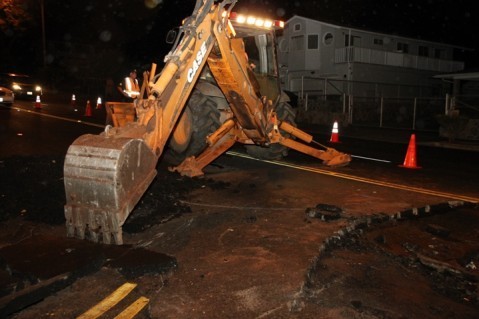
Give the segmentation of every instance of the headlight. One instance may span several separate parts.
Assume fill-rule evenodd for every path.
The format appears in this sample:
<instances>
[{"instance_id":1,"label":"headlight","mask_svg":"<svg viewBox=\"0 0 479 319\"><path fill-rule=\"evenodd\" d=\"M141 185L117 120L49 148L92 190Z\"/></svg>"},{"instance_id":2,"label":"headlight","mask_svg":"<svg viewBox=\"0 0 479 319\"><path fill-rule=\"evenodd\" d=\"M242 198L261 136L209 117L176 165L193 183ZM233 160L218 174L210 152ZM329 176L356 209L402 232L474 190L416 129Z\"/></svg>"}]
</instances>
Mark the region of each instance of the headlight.
<instances>
[{"instance_id":1,"label":"headlight","mask_svg":"<svg viewBox=\"0 0 479 319\"><path fill-rule=\"evenodd\" d=\"M40 92L42 90L40 86L36 86L35 89L36 92Z\"/></svg>"},{"instance_id":2,"label":"headlight","mask_svg":"<svg viewBox=\"0 0 479 319\"><path fill-rule=\"evenodd\" d=\"M21 90L22 89L20 85L16 84L13 84L12 88L14 89L12 90Z\"/></svg>"}]
</instances>

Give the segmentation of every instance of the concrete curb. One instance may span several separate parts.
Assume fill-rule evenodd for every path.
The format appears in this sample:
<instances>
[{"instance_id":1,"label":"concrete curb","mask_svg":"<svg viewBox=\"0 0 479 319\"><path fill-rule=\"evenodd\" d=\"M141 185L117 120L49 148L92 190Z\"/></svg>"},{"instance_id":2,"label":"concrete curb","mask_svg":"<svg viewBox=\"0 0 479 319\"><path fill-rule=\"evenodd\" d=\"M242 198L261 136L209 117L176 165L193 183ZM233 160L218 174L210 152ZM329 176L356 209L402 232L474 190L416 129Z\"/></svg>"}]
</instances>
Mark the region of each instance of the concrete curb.
<instances>
[{"instance_id":1,"label":"concrete curb","mask_svg":"<svg viewBox=\"0 0 479 319\"><path fill-rule=\"evenodd\" d=\"M453 149L459 150L470 151L479 152L479 145L472 145L455 143L445 142L425 142L423 143L419 143L419 145L426 146L442 148Z\"/></svg>"}]
</instances>

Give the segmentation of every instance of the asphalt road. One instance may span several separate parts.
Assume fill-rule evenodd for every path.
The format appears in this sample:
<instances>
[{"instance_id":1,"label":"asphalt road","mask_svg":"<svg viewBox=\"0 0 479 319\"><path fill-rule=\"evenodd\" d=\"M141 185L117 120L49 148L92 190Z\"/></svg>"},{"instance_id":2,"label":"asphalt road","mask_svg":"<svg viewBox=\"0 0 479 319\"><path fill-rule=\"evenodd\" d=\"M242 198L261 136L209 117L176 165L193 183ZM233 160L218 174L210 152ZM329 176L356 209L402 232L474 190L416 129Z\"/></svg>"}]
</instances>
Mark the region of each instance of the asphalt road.
<instances>
[{"instance_id":1,"label":"asphalt road","mask_svg":"<svg viewBox=\"0 0 479 319\"><path fill-rule=\"evenodd\" d=\"M12 108L0 106L0 157L19 156L62 155L66 154L68 147L78 136L89 133L96 134L100 133L103 129L100 125L102 122L104 110L98 110L94 117L85 117L83 109L75 109L68 105L60 104L50 104L42 103L42 109L36 109L33 102L29 101L16 101ZM82 121L87 122L92 124L81 123Z\"/></svg>"},{"instance_id":2,"label":"asphalt road","mask_svg":"<svg viewBox=\"0 0 479 319\"><path fill-rule=\"evenodd\" d=\"M12 199L20 215L1 223L0 254L17 276L4 287L16 287L13 305L3 289L0 304L17 310L11 318L72 318L88 312L105 297L120 288L126 298L117 297L119 304L104 317L111 318L133 303L139 305L137 318L396 318L451 318L470 318L477 310L477 274L472 266L478 265L477 207L458 204L458 197L479 198L477 160L477 153L433 148L419 148L421 169L406 169L398 166L404 158L408 143L373 142L355 138L345 138L334 147L355 155L386 160L379 162L356 157L349 166L335 169L323 167L315 160L292 151L288 159L288 168L282 163L265 163L241 157L242 147L236 147L206 169L206 179L187 179L162 171L126 224L125 245L119 252L113 248L65 238L64 225L26 219L35 212L61 215L61 164L48 159L62 157L71 141L81 134L101 132L102 116L100 112L90 118L66 105L46 105L32 113L16 110L15 107L32 111L32 104L18 103L13 109L0 109L0 169L5 170L16 154L22 156L17 172L1 175L16 184L2 189L3 203ZM339 219L324 222L324 206L341 209ZM43 292L36 305L18 311L29 304L23 297L38 292L39 282ZM26 189L44 190L33 192L33 205L22 209L28 202L23 193ZM50 168L41 176L31 181L32 172L44 164ZM317 133L317 140L327 143L328 131ZM53 200L48 208L37 204L46 201L45 194ZM44 162L34 160L41 154ZM390 273L400 274L391 280ZM13 193L6 190L15 186ZM420 217L422 224L414 222Z\"/></svg>"},{"instance_id":3,"label":"asphalt road","mask_svg":"<svg viewBox=\"0 0 479 319\"><path fill-rule=\"evenodd\" d=\"M409 140L392 137L388 140L387 135L395 132L386 130L380 132L386 141L378 141L375 136L341 137L341 143L329 144L329 128L322 127L310 129L315 140L325 145L353 155L353 161L348 167L348 172L354 175L431 189L479 198L479 188L476 182L479 178L479 152L426 146L417 147L418 171L397 167L404 161ZM17 101L13 108L0 107L0 157L15 156L64 155L69 145L80 135L89 133L96 134L102 132L105 119L104 107L97 109L95 104L92 104L92 116L85 116L85 105L73 105L66 103L42 103L42 109L36 109L32 101ZM317 159L290 150L288 161L308 165L320 165ZM242 151L242 146L235 146L235 150ZM422 133L417 132L419 141Z\"/></svg>"}]
</instances>

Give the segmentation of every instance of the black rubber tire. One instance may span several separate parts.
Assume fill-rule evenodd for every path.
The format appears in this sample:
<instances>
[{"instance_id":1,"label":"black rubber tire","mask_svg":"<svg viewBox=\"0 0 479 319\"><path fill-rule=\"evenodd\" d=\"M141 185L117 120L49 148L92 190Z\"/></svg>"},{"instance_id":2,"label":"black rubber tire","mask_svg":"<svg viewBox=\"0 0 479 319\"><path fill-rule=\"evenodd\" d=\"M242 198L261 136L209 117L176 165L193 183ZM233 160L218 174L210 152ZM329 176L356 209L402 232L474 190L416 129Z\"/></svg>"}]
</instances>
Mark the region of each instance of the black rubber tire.
<instances>
[{"instance_id":1,"label":"black rubber tire","mask_svg":"<svg viewBox=\"0 0 479 319\"><path fill-rule=\"evenodd\" d=\"M165 160L174 165L178 165L187 157L199 155L207 146L206 137L220 127L220 112L217 108L216 102L212 98L201 93L201 91L194 89L189 99L186 107L190 111L189 124L191 128L189 141L187 146L182 148L183 150L175 149L172 143L169 143L169 147L165 152Z\"/></svg>"},{"instance_id":2,"label":"black rubber tire","mask_svg":"<svg viewBox=\"0 0 479 319\"><path fill-rule=\"evenodd\" d=\"M276 143L271 145L268 147L263 147L255 145L245 145L246 150L249 155L255 158L269 160L279 160L287 156L289 149L281 144ZM295 111L289 103L285 102L280 102L276 109L277 116L280 121L284 121L296 127L295 116ZM287 137L291 137L291 135L282 131L283 136Z\"/></svg>"}]
</instances>

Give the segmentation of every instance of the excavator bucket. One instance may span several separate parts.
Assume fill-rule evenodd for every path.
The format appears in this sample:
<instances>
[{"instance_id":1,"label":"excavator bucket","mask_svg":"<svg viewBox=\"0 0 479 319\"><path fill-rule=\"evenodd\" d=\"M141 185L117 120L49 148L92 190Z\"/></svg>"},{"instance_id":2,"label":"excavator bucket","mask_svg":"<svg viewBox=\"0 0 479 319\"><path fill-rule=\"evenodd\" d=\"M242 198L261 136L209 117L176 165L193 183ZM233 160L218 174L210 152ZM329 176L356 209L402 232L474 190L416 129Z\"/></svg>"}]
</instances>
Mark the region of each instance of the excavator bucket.
<instances>
[{"instance_id":1,"label":"excavator bucket","mask_svg":"<svg viewBox=\"0 0 479 319\"><path fill-rule=\"evenodd\" d=\"M64 179L66 198L65 212L67 231L68 236L83 239L87 236L90 240L98 242L101 234L103 243L111 243L112 237L115 244L122 244L122 225L156 175L156 168L157 158L142 140L136 139L87 134L76 139L67 151L64 167Z\"/></svg>"}]
</instances>

